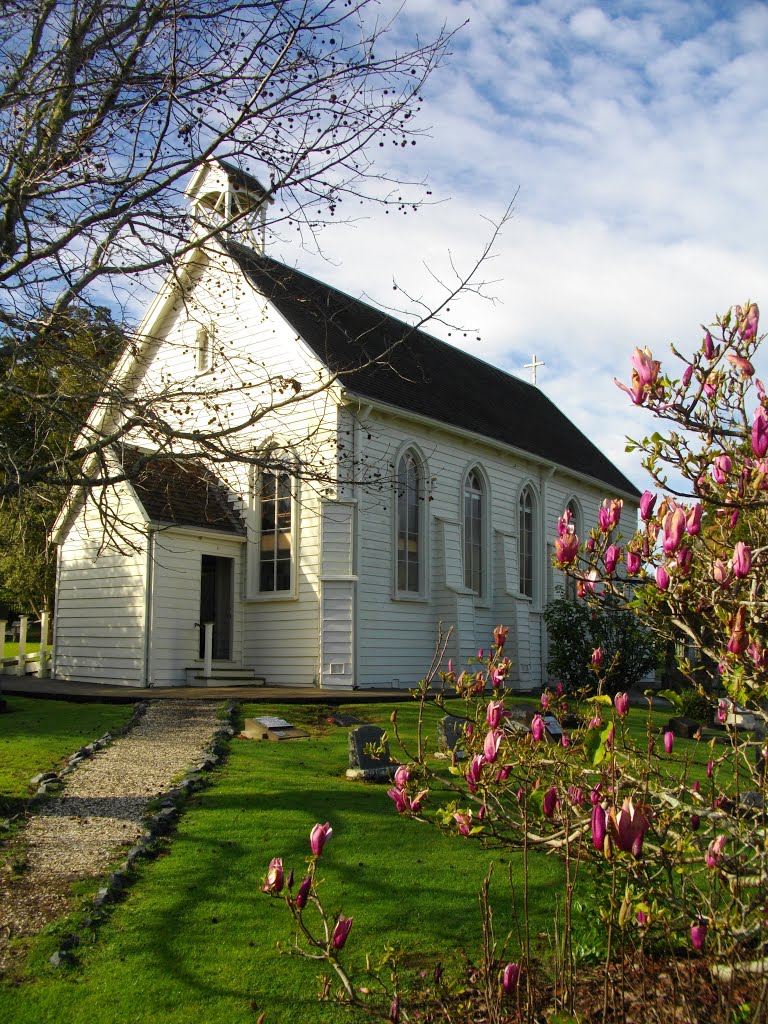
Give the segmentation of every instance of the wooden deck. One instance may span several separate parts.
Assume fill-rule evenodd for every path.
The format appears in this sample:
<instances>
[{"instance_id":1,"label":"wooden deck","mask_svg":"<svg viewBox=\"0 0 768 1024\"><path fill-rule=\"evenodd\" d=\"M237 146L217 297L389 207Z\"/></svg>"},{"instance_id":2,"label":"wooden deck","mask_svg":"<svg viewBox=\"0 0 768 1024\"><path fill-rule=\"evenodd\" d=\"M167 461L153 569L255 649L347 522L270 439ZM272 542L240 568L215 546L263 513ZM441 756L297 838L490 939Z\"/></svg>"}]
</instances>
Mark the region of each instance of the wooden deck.
<instances>
[{"instance_id":1,"label":"wooden deck","mask_svg":"<svg viewBox=\"0 0 768 1024\"><path fill-rule=\"evenodd\" d=\"M386 689L334 690L304 687L284 687L254 686L139 688L81 682L58 681L54 679L41 679L30 675L23 677L3 673L0 677L0 694L87 702L98 701L106 703L131 703L144 700L180 699L221 701L229 699L260 703L328 704L332 705L361 703L404 702L413 700L409 691Z\"/></svg>"}]
</instances>

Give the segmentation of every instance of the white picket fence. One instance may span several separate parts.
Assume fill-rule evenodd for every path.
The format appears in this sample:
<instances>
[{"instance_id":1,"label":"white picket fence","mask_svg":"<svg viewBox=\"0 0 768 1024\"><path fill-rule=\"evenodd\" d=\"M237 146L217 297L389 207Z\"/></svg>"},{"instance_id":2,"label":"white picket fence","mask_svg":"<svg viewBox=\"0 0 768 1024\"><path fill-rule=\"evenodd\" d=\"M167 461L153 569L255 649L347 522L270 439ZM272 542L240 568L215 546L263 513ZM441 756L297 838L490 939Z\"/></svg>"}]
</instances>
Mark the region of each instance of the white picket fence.
<instances>
[{"instance_id":1,"label":"white picket fence","mask_svg":"<svg viewBox=\"0 0 768 1024\"><path fill-rule=\"evenodd\" d=\"M0 619L0 671L21 676L28 674L34 674L41 678L46 678L49 674L51 652L48 648L48 642L50 623L50 617L48 612L42 612L40 619L40 650L27 651L27 636L29 621L29 616L21 616L19 621L18 654L13 656L5 657L5 650L7 621Z\"/></svg>"}]
</instances>

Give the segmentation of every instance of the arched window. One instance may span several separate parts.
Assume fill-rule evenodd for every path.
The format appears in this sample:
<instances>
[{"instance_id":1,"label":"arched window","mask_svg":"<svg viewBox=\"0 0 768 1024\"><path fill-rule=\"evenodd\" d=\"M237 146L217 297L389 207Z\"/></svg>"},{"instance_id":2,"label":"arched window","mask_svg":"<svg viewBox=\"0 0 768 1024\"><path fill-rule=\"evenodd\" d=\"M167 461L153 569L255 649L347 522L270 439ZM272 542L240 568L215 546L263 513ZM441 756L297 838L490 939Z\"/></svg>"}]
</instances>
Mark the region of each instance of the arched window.
<instances>
[{"instance_id":1,"label":"arched window","mask_svg":"<svg viewBox=\"0 0 768 1024\"><path fill-rule=\"evenodd\" d=\"M535 537L534 514L535 505L533 492L530 486L525 486L521 493L519 503L519 531L518 535L519 557L519 589L521 594L532 599L534 595L534 584L535 564L534 551Z\"/></svg>"},{"instance_id":2,"label":"arched window","mask_svg":"<svg viewBox=\"0 0 768 1024\"><path fill-rule=\"evenodd\" d=\"M285 592L292 590L292 558L293 554L291 477L287 472L280 470L265 470L257 477L258 485L258 592L263 593Z\"/></svg>"},{"instance_id":3,"label":"arched window","mask_svg":"<svg viewBox=\"0 0 768 1024\"><path fill-rule=\"evenodd\" d=\"M463 496L464 504L463 526L464 530L464 581L467 588L477 595L482 594L484 585L484 549L483 540L484 518L484 490L481 475L477 469L473 469L466 477Z\"/></svg>"},{"instance_id":4,"label":"arched window","mask_svg":"<svg viewBox=\"0 0 768 1024\"><path fill-rule=\"evenodd\" d=\"M421 594L423 581L423 529L422 525L423 491L423 476L419 462L413 451L408 450L399 460L397 472L396 518L396 588L399 593L414 594Z\"/></svg>"}]
</instances>

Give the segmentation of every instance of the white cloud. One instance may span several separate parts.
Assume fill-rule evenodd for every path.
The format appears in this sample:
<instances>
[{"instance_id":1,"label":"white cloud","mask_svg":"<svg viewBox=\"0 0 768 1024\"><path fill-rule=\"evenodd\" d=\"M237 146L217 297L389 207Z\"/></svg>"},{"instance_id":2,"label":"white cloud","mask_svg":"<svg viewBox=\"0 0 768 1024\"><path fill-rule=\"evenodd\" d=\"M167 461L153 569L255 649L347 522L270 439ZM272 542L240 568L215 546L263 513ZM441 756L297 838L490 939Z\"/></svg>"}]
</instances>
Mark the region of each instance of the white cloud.
<instances>
[{"instance_id":1,"label":"white cloud","mask_svg":"<svg viewBox=\"0 0 768 1024\"><path fill-rule=\"evenodd\" d=\"M417 181L428 169L435 199L453 198L410 217L375 214L352 229L331 231L323 240L333 266L284 249L283 255L342 288L392 305L392 277L429 303L438 301L439 290L423 265L447 281L452 263L468 267L488 236L487 218L497 218L519 184L516 213L497 246L498 256L480 276L500 281L492 289L502 300L493 305L468 297L451 311L480 330L480 343L454 332L449 339L517 374L534 350L548 364L539 377L542 388L640 485L644 479L636 458L623 455L627 424L649 427L612 383L613 376L626 377L632 347L646 343L662 355L668 341L696 344L699 324L736 301L759 299L768 277L768 206L761 183L768 163L768 111L764 99L768 61L768 8L763 4L701 0L585 3L581 0L516 3L509 0L447 0L439 10L450 25L471 18L453 46L454 55L427 88L424 119L433 126L432 139L402 154L404 175ZM406 19L424 34L436 23L433 3L411 0Z\"/></svg>"}]
</instances>

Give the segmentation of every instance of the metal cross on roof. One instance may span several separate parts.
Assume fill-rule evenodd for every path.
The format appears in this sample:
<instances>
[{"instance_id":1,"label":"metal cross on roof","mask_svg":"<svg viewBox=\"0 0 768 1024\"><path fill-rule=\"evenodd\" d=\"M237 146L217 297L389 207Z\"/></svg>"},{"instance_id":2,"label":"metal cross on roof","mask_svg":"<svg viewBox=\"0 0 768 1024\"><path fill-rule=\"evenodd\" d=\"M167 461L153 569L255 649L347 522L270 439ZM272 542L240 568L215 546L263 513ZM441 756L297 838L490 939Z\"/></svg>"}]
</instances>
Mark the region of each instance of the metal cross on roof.
<instances>
[{"instance_id":1,"label":"metal cross on roof","mask_svg":"<svg viewBox=\"0 0 768 1024\"><path fill-rule=\"evenodd\" d=\"M542 361L537 361L537 357L535 353L532 356L532 362L528 364L524 364L524 368L530 368L532 371L532 383L536 386L537 378L537 367L547 365Z\"/></svg>"}]
</instances>

